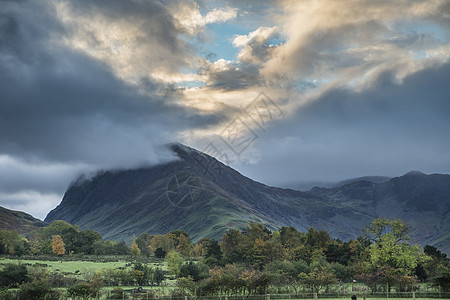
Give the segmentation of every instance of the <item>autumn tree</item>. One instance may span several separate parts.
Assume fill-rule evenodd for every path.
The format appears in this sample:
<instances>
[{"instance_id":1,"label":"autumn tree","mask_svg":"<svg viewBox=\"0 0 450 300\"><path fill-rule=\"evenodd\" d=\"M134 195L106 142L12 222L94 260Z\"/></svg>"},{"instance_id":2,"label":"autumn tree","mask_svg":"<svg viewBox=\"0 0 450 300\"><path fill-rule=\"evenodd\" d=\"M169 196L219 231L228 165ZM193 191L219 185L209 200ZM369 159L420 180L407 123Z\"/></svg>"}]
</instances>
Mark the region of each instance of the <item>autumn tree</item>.
<instances>
[{"instance_id":1,"label":"autumn tree","mask_svg":"<svg viewBox=\"0 0 450 300\"><path fill-rule=\"evenodd\" d=\"M149 249L153 249L154 252L157 248L161 248L165 253L167 253L172 250L175 249L175 241L176 239L174 235L170 234L167 234L163 235L157 235L152 238L149 244Z\"/></svg>"},{"instance_id":2,"label":"autumn tree","mask_svg":"<svg viewBox=\"0 0 450 300\"><path fill-rule=\"evenodd\" d=\"M185 234L181 233L177 238L177 244L176 249L184 256L188 256L190 255L193 248L192 244L189 238Z\"/></svg>"},{"instance_id":3,"label":"autumn tree","mask_svg":"<svg viewBox=\"0 0 450 300\"><path fill-rule=\"evenodd\" d=\"M136 242L137 241L133 241L133 242L130 249L131 249L131 251L132 255L136 256L140 256L141 252L141 251L138 246Z\"/></svg>"},{"instance_id":4,"label":"autumn tree","mask_svg":"<svg viewBox=\"0 0 450 300\"><path fill-rule=\"evenodd\" d=\"M52 249L53 253L59 256L65 254L65 248L63 240L60 235L53 235L52 238Z\"/></svg>"}]
</instances>

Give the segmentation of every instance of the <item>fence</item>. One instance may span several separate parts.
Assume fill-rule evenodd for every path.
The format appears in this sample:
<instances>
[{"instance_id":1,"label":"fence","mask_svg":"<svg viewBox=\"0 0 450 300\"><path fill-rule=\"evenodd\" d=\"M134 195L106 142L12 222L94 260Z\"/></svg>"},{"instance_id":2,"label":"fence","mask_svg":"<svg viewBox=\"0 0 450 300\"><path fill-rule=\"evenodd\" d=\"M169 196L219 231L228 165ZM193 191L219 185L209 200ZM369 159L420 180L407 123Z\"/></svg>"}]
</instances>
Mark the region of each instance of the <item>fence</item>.
<instances>
[{"instance_id":1,"label":"fence","mask_svg":"<svg viewBox=\"0 0 450 300\"><path fill-rule=\"evenodd\" d=\"M96 299L101 300L126 300L137 299L180 300L277 300L300 299L308 299L312 300L327 299L346 299L350 300L353 294L346 293L346 294L328 293L314 294L310 293L294 294L276 294L254 295L227 295L205 296L156 296L145 293L137 294L139 293L132 294L126 293L121 296L112 296L110 292L106 291L97 297L89 298L85 300L92 300ZM419 299L428 299L432 298L443 299L450 299L450 293L428 292L400 292L398 293L375 293L369 294L355 293L358 300L377 299L410 299L414 300ZM59 297L59 300L81 300L82 298ZM49 300L50 298L45 297L41 300ZM17 297L13 300L23 300Z\"/></svg>"}]
</instances>

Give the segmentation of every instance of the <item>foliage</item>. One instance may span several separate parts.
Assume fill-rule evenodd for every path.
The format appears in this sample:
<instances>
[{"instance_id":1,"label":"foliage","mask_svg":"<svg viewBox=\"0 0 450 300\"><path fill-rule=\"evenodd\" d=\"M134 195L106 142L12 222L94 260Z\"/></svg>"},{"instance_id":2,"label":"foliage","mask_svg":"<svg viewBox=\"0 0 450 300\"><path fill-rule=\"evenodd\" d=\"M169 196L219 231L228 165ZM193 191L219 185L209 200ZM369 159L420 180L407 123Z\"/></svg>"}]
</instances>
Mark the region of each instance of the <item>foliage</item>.
<instances>
[{"instance_id":1,"label":"foliage","mask_svg":"<svg viewBox=\"0 0 450 300\"><path fill-rule=\"evenodd\" d=\"M181 255L176 251L172 250L167 255L165 259L165 263L166 261L168 265L169 272L176 277L178 277L180 273L182 264L184 260L183 259Z\"/></svg>"},{"instance_id":2,"label":"foliage","mask_svg":"<svg viewBox=\"0 0 450 300\"><path fill-rule=\"evenodd\" d=\"M72 286L67 289L67 292L69 296L74 297L78 297L84 299L89 299L89 297L97 297L97 295L99 295L100 288L97 286L93 284L89 283L83 283L83 282Z\"/></svg>"},{"instance_id":3,"label":"foliage","mask_svg":"<svg viewBox=\"0 0 450 300\"><path fill-rule=\"evenodd\" d=\"M299 276L300 280L306 285L314 292L317 293L323 289L327 292L329 291L329 285L337 283L337 277L332 273L325 267L321 267L319 268L315 268L310 274L300 273Z\"/></svg>"},{"instance_id":4,"label":"foliage","mask_svg":"<svg viewBox=\"0 0 450 300\"><path fill-rule=\"evenodd\" d=\"M182 265L180 269L180 275L178 276L188 278L188 277L192 278L192 280L196 282L200 281L200 280L208 277L208 273L209 271L208 267L204 264L200 262L199 263L195 263L191 262Z\"/></svg>"},{"instance_id":5,"label":"foliage","mask_svg":"<svg viewBox=\"0 0 450 300\"><path fill-rule=\"evenodd\" d=\"M433 280L433 285L437 287L440 287L442 292L450 292L450 271L447 271L440 274Z\"/></svg>"},{"instance_id":6,"label":"foliage","mask_svg":"<svg viewBox=\"0 0 450 300\"><path fill-rule=\"evenodd\" d=\"M47 281L43 280L38 280L28 283L22 284L18 293L18 299L40 300L41 299L56 300L60 299L60 295L58 291L52 289Z\"/></svg>"},{"instance_id":7,"label":"foliage","mask_svg":"<svg viewBox=\"0 0 450 300\"><path fill-rule=\"evenodd\" d=\"M136 242L137 241L134 241L131 246L131 251L132 255L136 256L140 256L141 252L141 251L138 246Z\"/></svg>"},{"instance_id":8,"label":"foliage","mask_svg":"<svg viewBox=\"0 0 450 300\"><path fill-rule=\"evenodd\" d=\"M390 292L391 286L396 285L403 286L414 281L410 276L419 263L423 263L426 259L425 255L421 252L419 246L409 244L409 238L410 227L400 220L391 220L380 218L375 220L366 228L366 237L373 242L369 248L370 256L370 260L372 268L372 276L369 275L367 278L372 286L372 290L376 290L376 283L386 283Z\"/></svg>"},{"instance_id":9,"label":"foliage","mask_svg":"<svg viewBox=\"0 0 450 300\"><path fill-rule=\"evenodd\" d=\"M54 254L59 256L65 254L65 250L64 243L62 239L59 235L53 235L52 238L52 250Z\"/></svg>"},{"instance_id":10,"label":"foliage","mask_svg":"<svg viewBox=\"0 0 450 300\"><path fill-rule=\"evenodd\" d=\"M112 290L110 294L109 299L124 299L125 292L122 288L118 288L118 287Z\"/></svg>"},{"instance_id":11,"label":"foliage","mask_svg":"<svg viewBox=\"0 0 450 300\"><path fill-rule=\"evenodd\" d=\"M28 275L28 271L25 265L21 264L6 264L0 272L0 286L12 287L16 287L20 284L25 283L29 281Z\"/></svg>"},{"instance_id":12,"label":"foliage","mask_svg":"<svg viewBox=\"0 0 450 300\"><path fill-rule=\"evenodd\" d=\"M155 257L160 258L165 258L166 254L166 253L163 249L159 247L159 248L156 249L154 253L155 255Z\"/></svg>"},{"instance_id":13,"label":"foliage","mask_svg":"<svg viewBox=\"0 0 450 300\"><path fill-rule=\"evenodd\" d=\"M0 287L0 299L5 300L15 300L17 299L16 294L14 291L12 291L5 287Z\"/></svg>"},{"instance_id":14,"label":"foliage","mask_svg":"<svg viewBox=\"0 0 450 300\"><path fill-rule=\"evenodd\" d=\"M432 246L426 246L423 252L415 245L409 244L409 227L398 220L376 219L367 229L366 234L355 240L344 242L329 237L328 233L311 228L306 232L300 232L292 227L283 227L279 230L271 232L261 224L251 223L241 231L233 229L223 235L222 240L202 239L194 246L185 231L175 231L162 235L141 234L129 248L125 242L103 241L98 233L91 231L84 231L63 221L54 222L47 228L40 229L25 239L12 232L0 230L0 243L9 255L19 255L19 252L33 254L46 253L51 254L46 262L27 260L26 265L8 264L0 265L0 285L20 288L24 294L34 289L37 295L50 287L67 287L73 297L87 297L95 295L104 284L110 286L158 286L164 281L167 271L178 280L175 288L169 289L173 295L210 296L221 294L256 294L277 292L327 292L344 286L332 286L338 282L350 282L354 279L364 282L373 292L388 291L393 287L398 292L411 290L417 276L423 281L427 280L442 291L449 291L450 266L445 254ZM73 249L70 255L55 257L52 248L58 249L58 243ZM92 253L97 256L88 258L94 261L117 261L116 263L100 264L80 260L87 259L80 254ZM0 293L6 299L14 295L2 289ZM77 238L84 237L90 242L89 246ZM42 290L37 289L36 282L40 282ZM114 297L121 298L119 289ZM118 262L124 259L131 262ZM160 258L165 258L164 265ZM47 290L50 298L52 293Z\"/></svg>"},{"instance_id":15,"label":"foliage","mask_svg":"<svg viewBox=\"0 0 450 300\"><path fill-rule=\"evenodd\" d=\"M17 232L13 230L9 230L3 229L1 230L0 231L0 255L5 254L12 254L12 255L16 254L17 247L22 243L22 240Z\"/></svg>"}]
</instances>

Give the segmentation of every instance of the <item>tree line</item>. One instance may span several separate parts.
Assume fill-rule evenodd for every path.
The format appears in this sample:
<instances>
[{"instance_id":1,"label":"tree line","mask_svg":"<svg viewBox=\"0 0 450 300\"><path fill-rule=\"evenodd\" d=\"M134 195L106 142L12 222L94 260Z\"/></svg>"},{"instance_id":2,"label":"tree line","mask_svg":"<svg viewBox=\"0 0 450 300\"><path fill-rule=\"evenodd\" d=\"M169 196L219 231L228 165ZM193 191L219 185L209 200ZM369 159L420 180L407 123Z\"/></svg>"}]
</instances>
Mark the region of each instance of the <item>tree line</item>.
<instances>
[{"instance_id":1,"label":"tree line","mask_svg":"<svg viewBox=\"0 0 450 300\"><path fill-rule=\"evenodd\" d=\"M273 232L260 223L250 223L243 230L231 229L219 240L204 238L194 244L186 232L178 230L159 235L144 233L133 239L130 246L124 242L104 241L99 233L91 230L82 230L63 221L56 221L34 232L25 238L12 231L0 230L0 254L15 255L52 255L59 258L81 255L127 255L136 261L131 270L104 270L98 273L96 280L89 280L100 285L124 285L132 283L138 285L159 285L167 276L177 279L177 287L173 292L182 295L253 294L267 293L268 289L281 293L287 290L296 292L328 292L344 284L355 281L365 283L371 292L389 292L393 289L398 292L413 290L418 282L430 282L443 292L450 292L450 265L446 255L433 246L428 245L423 248L410 242L410 227L400 220L391 220L380 218L374 220L357 239L346 241L331 238L328 232L311 228L302 233L293 227L283 227ZM168 265L168 272L137 261L149 257L164 260ZM4 268L0 272L0 285L5 285L5 274L12 271Z\"/></svg>"}]
</instances>

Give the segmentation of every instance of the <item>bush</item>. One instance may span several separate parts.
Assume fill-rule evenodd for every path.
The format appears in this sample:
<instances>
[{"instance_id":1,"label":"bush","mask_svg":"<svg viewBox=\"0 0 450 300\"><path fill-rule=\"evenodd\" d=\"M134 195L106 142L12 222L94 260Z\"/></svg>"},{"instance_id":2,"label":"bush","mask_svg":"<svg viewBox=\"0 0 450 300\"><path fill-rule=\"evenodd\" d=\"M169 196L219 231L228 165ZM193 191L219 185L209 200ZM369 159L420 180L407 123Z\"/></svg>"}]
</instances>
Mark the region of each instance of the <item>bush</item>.
<instances>
[{"instance_id":1,"label":"bush","mask_svg":"<svg viewBox=\"0 0 450 300\"><path fill-rule=\"evenodd\" d=\"M190 297L190 294L186 291L182 289L178 288L174 288L170 293L171 297L174 298L179 298Z\"/></svg>"},{"instance_id":2,"label":"bush","mask_svg":"<svg viewBox=\"0 0 450 300\"><path fill-rule=\"evenodd\" d=\"M92 284L86 283L79 283L77 284L72 286L67 289L68 296L75 297L73 298L78 297L83 299L87 299L90 297L97 297L100 289Z\"/></svg>"},{"instance_id":3,"label":"bush","mask_svg":"<svg viewBox=\"0 0 450 300\"><path fill-rule=\"evenodd\" d=\"M5 300L15 300L16 298L16 296L14 292L13 291L9 291L8 288L4 287L2 288L0 288L0 299Z\"/></svg>"},{"instance_id":4,"label":"bush","mask_svg":"<svg viewBox=\"0 0 450 300\"><path fill-rule=\"evenodd\" d=\"M125 294L124 290L121 288L114 288L111 292L109 298L110 299L123 299Z\"/></svg>"},{"instance_id":5,"label":"bush","mask_svg":"<svg viewBox=\"0 0 450 300\"><path fill-rule=\"evenodd\" d=\"M40 281L34 281L30 283L26 283L21 285L18 293L19 299L38 300L44 299L49 300L57 300L60 298L60 294L56 290L52 290L48 282L39 280Z\"/></svg>"},{"instance_id":6,"label":"bush","mask_svg":"<svg viewBox=\"0 0 450 300\"><path fill-rule=\"evenodd\" d=\"M2 271L0 271L0 286L12 287L16 287L20 284L25 283L29 281L28 274L28 272L26 266L21 264L8 264L4 266Z\"/></svg>"}]
</instances>

